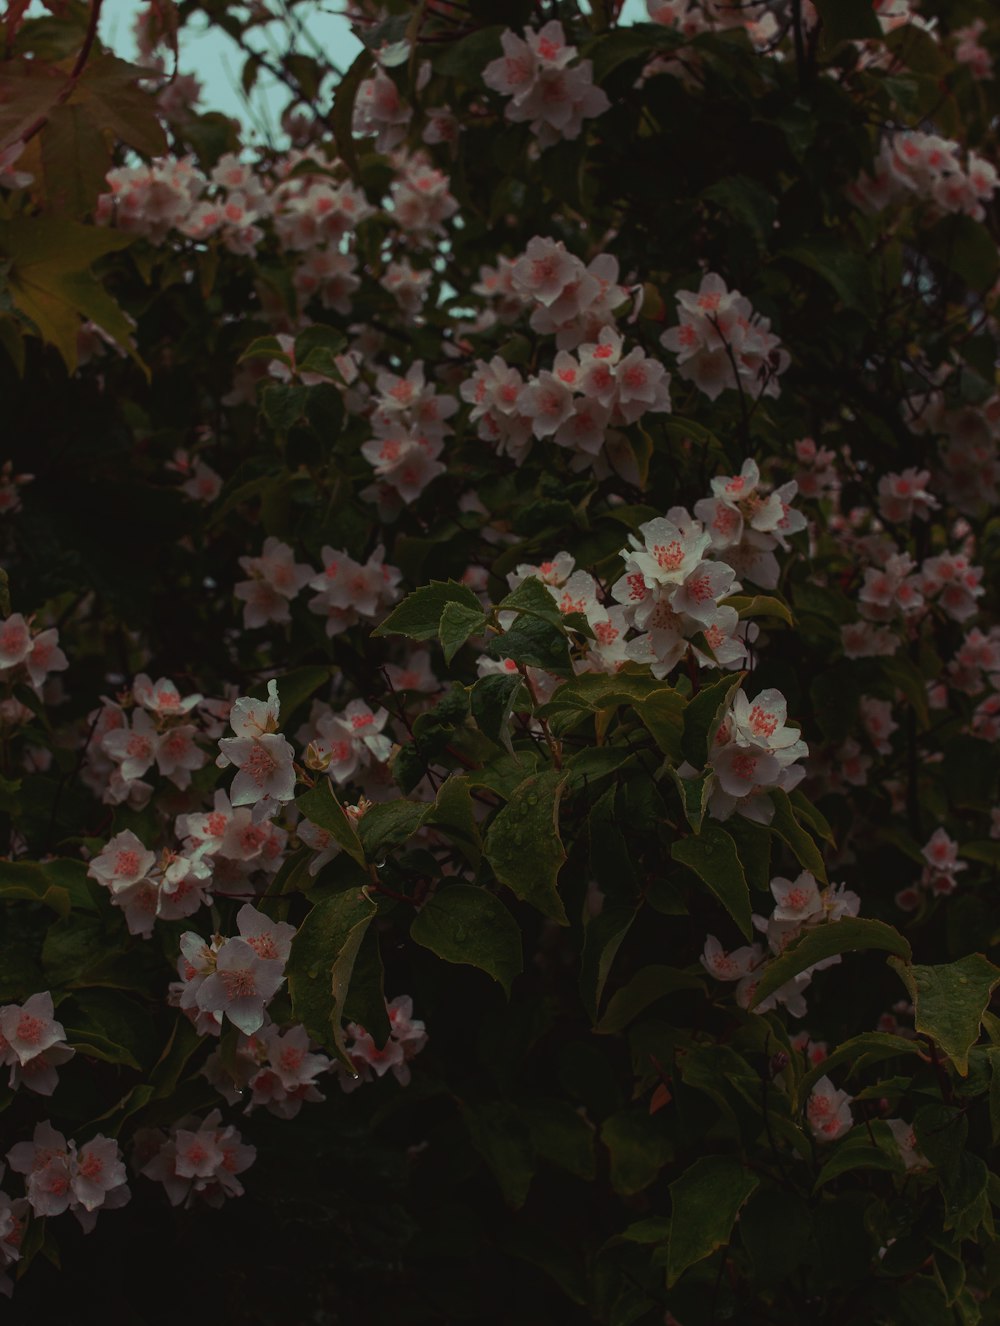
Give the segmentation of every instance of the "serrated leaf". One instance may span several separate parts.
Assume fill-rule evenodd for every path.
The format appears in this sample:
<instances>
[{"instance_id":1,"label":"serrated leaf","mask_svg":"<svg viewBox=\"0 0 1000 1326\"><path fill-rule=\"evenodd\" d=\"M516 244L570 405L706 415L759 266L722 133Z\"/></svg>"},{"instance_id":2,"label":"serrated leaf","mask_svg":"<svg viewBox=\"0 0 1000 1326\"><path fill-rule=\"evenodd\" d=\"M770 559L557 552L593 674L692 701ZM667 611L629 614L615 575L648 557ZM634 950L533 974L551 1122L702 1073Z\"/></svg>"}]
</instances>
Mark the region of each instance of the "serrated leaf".
<instances>
[{"instance_id":1,"label":"serrated leaf","mask_svg":"<svg viewBox=\"0 0 1000 1326\"><path fill-rule=\"evenodd\" d=\"M448 962L474 966L485 972L500 984L509 997L512 979L521 972L523 965L520 930L507 908L488 890L473 885L455 884L442 889L423 906L412 922L409 934L414 941Z\"/></svg>"},{"instance_id":2,"label":"serrated leaf","mask_svg":"<svg viewBox=\"0 0 1000 1326\"><path fill-rule=\"evenodd\" d=\"M909 943L895 928L878 920L856 917L845 917L837 921L828 922L808 929L768 964L753 995L750 1006L754 1007L788 981L823 959L840 954L876 949L892 954L908 962L911 952Z\"/></svg>"},{"instance_id":3,"label":"serrated leaf","mask_svg":"<svg viewBox=\"0 0 1000 1326\"><path fill-rule=\"evenodd\" d=\"M560 628L545 620L524 615L501 635L491 639L485 650L488 656L499 661L509 659L522 665L536 667L557 673L570 671L570 662L567 639Z\"/></svg>"},{"instance_id":4,"label":"serrated leaf","mask_svg":"<svg viewBox=\"0 0 1000 1326\"><path fill-rule=\"evenodd\" d=\"M128 63L105 51L91 56L87 63L70 99L71 104L78 104L97 127L112 134L116 140L127 144L145 156L156 157L166 153L168 146L164 129L157 115L154 98L138 86L139 80L148 77L149 71Z\"/></svg>"},{"instance_id":5,"label":"serrated leaf","mask_svg":"<svg viewBox=\"0 0 1000 1326\"><path fill-rule=\"evenodd\" d=\"M562 627L563 615L556 600L545 585L536 576L527 576L521 584L496 605L496 612L515 611L539 617L557 626Z\"/></svg>"},{"instance_id":6,"label":"serrated leaf","mask_svg":"<svg viewBox=\"0 0 1000 1326\"><path fill-rule=\"evenodd\" d=\"M960 1075L966 1077L969 1070L969 1050L978 1040L983 1016L993 991L1000 982L1000 970L982 954L973 954L948 964L924 965L890 961L909 991L915 1008L914 1024L916 1032L926 1034L950 1057Z\"/></svg>"},{"instance_id":7,"label":"serrated leaf","mask_svg":"<svg viewBox=\"0 0 1000 1326\"><path fill-rule=\"evenodd\" d=\"M474 804L468 779L461 775L452 775L441 785L433 805L429 807L425 819L425 823L436 828L455 844L474 868L478 868L482 855L482 841L475 813Z\"/></svg>"},{"instance_id":8,"label":"serrated leaf","mask_svg":"<svg viewBox=\"0 0 1000 1326\"><path fill-rule=\"evenodd\" d=\"M527 708L531 703L519 673L504 675L493 675L482 678L471 687L470 700L472 717L483 734L514 756L510 729L510 719L515 706L523 702Z\"/></svg>"},{"instance_id":9,"label":"serrated leaf","mask_svg":"<svg viewBox=\"0 0 1000 1326\"><path fill-rule=\"evenodd\" d=\"M397 634L421 641L437 637L442 614L446 605L450 603L458 603L472 611L481 613L480 600L468 586L455 581L433 582L406 597L372 633L376 636Z\"/></svg>"},{"instance_id":10,"label":"serrated leaf","mask_svg":"<svg viewBox=\"0 0 1000 1326\"><path fill-rule=\"evenodd\" d=\"M480 608L473 609L465 604L457 602L448 602L442 611L438 628L438 633L446 663L450 664L455 655L471 636L481 631L486 624L487 616Z\"/></svg>"},{"instance_id":11,"label":"serrated leaf","mask_svg":"<svg viewBox=\"0 0 1000 1326\"><path fill-rule=\"evenodd\" d=\"M726 831L713 823L705 824L700 833L674 842L671 847L671 857L698 875L727 910L745 937L750 940L753 935L749 889L734 841Z\"/></svg>"},{"instance_id":12,"label":"serrated leaf","mask_svg":"<svg viewBox=\"0 0 1000 1326\"><path fill-rule=\"evenodd\" d=\"M520 898L561 924L567 924L566 912L557 888L558 874L567 857L559 833L559 804L568 775L556 770L548 770L527 778L514 789L507 804L495 817L488 830L485 842L485 854L498 880Z\"/></svg>"}]
</instances>

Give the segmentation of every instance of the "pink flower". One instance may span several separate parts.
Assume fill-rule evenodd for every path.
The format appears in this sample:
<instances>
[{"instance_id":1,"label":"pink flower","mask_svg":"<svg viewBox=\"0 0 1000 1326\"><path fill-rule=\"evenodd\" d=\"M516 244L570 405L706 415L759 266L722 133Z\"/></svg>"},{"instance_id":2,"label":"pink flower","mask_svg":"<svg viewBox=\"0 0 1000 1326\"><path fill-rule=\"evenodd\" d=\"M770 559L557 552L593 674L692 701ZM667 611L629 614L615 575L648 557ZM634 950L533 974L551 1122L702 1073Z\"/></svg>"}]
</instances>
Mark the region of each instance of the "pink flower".
<instances>
[{"instance_id":1,"label":"pink flower","mask_svg":"<svg viewBox=\"0 0 1000 1326\"><path fill-rule=\"evenodd\" d=\"M278 958L262 958L252 943L243 938L226 939L215 955L215 970L200 983L195 995L196 1007L220 1018L224 1015L248 1036L263 1026L265 1007L283 983L284 961Z\"/></svg>"},{"instance_id":2,"label":"pink flower","mask_svg":"<svg viewBox=\"0 0 1000 1326\"><path fill-rule=\"evenodd\" d=\"M846 1092L836 1089L828 1077L823 1076L816 1083L807 1103L806 1114L810 1128L817 1140L824 1143L836 1140L850 1130L853 1125L853 1119L850 1107L852 1098Z\"/></svg>"}]
</instances>

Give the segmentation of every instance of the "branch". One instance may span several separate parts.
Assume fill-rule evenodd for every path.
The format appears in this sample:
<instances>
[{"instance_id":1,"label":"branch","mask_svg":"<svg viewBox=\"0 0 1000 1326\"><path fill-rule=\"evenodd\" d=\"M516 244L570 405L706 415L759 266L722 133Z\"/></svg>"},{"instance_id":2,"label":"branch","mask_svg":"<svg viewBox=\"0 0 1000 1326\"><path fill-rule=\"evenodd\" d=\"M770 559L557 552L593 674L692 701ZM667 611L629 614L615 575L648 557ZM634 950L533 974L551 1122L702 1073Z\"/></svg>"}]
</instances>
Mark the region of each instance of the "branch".
<instances>
[{"instance_id":1,"label":"branch","mask_svg":"<svg viewBox=\"0 0 1000 1326\"><path fill-rule=\"evenodd\" d=\"M49 111L38 118L21 137L21 143L25 144L38 134L48 121L52 110L68 101L84 71L96 38L103 0L92 0L88 24L83 43L67 80Z\"/></svg>"}]
</instances>

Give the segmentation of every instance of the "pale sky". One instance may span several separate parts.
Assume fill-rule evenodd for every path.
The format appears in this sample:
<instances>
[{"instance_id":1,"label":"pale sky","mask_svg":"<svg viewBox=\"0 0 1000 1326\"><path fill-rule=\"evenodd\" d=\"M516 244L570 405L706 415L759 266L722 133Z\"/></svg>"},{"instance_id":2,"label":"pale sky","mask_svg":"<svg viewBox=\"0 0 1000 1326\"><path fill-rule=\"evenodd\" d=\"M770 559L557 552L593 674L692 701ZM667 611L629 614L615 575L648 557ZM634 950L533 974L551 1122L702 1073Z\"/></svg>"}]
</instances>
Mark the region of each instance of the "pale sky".
<instances>
[{"instance_id":1,"label":"pale sky","mask_svg":"<svg viewBox=\"0 0 1000 1326\"><path fill-rule=\"evenodd\" d=\"M180 37L180 72L194 74L202 84L202 96L198 109L223 111L250 125L269 128L268 137L282 137L277 130L280 114L288 99L287 89L264 72L260 72L248 104L239 85L244 58L235 41L202 20L185 24ZM323 53L338 69L345 70L362 48L342 12L342 0L318 0L313 4L295 6L297 11L309 16L302 22L308 36L297 40L295 48L307 54ZM125 59L136 59L137 55L132 29L136 15L143 6L142 0L105 0L98 34L104 43ZM282 51L287 45L287 21L283 20L249 30L249 41L263 53ZM622 16L625 21L641 21L647 17L644 0L626 0Z\"/></svg>"}]
</instances>

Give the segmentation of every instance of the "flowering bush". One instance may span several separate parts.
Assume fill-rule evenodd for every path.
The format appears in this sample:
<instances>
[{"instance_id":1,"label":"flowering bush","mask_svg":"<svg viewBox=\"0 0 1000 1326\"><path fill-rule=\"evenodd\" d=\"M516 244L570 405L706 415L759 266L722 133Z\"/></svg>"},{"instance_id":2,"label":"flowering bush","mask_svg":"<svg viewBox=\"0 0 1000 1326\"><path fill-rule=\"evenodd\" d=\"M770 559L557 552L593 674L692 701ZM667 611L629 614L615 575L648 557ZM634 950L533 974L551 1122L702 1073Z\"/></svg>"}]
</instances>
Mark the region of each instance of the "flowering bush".
<instances>
[{"instance_id":1,"label":"flowering bush","mask_svg":"<svg viewBox=\"0 0 1000 1326\"><path fill-rule=\"evenodd\" d=\"M160 1321L191 1305L226 1321L760 1323L853 1318L893 1326L996 1322L1000 1018L991 1011L1000 909L1000 721L997 133L1000 24L985 0L649 0L645 21L623 22L618 2L353 4L362 53L343 76L297 44L300 3L152 2L139 19L140 67L104 49L100 6L51 4L48 17L10 6L0 78L0 344L7 424L0 487L0 815L0 1054L4 1124L0 1280L15 1321L75 1315L84 1296L113 1318ZM197 109L198 84L184 72L184 24L200 13L244 46L246 88L266 68L290 90L283 143L245 142L235 122ZM278 14L290 48L264 54L252 35Z\"/></svg>"}]
</instances>

